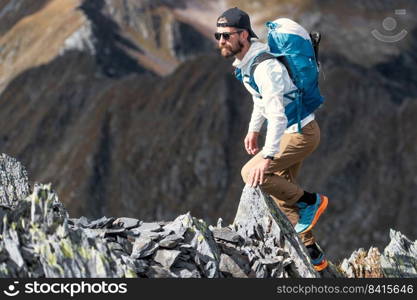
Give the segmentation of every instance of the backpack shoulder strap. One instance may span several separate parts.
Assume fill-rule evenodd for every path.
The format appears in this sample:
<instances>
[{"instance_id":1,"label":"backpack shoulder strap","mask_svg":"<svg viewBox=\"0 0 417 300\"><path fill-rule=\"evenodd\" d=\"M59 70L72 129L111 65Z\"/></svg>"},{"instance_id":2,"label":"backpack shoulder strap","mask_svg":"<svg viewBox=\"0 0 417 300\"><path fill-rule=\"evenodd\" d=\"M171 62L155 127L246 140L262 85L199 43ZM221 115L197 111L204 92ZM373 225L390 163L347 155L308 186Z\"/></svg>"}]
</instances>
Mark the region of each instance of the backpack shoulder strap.
<instances>
[{"instance_id":1,"label":"backpack shoulder strap","mask_svg":"<svg viewBox=\"0 0 417 300\"><path fill-rule=\"evenodd\" d=\"M259 93L259 89L254 79L254 73L257 66L262 62L266 60L275 58L276 57L267 52L264 52L256 56L252 62L249 72L249 84L255 91Z\"/></svg>"},{"instance_id":2,"label":"backpack shoulder strap","mask_svg":"<svg viewBox=\"0 0 417 300\"><path fill-rule=\"evenodd\" d=\"M264 52L255 57L252 63L250 70L250 77L253 78L254 73L257 66L262 62L266 60L276 58L275 56L267 52Z\"/></svg>"},{"instance_id":3,"label":"backpack shoulder strap","mask_svg":"<svg viewBox=\"0 0 417 300\"><path fill-rule=\"evenodd\" d=\"M295 83L294 79L293 74L289 65L288 61L285 56L275 56L267 52L266 52L259 54L254 60L251 66L250 71L250 83L253 88L255 88L255 90L259 92L259 90L255 82L254 77L254 73L257 66L262 62L269 59L276 59L282 63L285 67L287 70L291 80Z\"/></svg>"}]
</instances>

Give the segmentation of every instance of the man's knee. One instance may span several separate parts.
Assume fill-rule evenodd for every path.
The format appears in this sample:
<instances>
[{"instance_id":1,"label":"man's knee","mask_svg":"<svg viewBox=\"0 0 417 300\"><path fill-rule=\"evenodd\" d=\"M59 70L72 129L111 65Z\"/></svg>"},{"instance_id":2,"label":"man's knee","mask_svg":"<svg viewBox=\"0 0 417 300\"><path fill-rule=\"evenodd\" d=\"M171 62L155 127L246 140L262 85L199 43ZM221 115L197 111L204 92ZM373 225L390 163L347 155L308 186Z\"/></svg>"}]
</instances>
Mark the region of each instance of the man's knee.
<instances>
[{"instance_id":1,"label":"man's knee","mask_svg":"<svg viewBox=\"0 0 417 300\"><path fill-rule=\"evenodd\" d=\"M243 166L241 170L241 175L244 182L245 183L247 183L249 175L249 167L248 169L247 164Z\"/></svg>"}]
</instances>

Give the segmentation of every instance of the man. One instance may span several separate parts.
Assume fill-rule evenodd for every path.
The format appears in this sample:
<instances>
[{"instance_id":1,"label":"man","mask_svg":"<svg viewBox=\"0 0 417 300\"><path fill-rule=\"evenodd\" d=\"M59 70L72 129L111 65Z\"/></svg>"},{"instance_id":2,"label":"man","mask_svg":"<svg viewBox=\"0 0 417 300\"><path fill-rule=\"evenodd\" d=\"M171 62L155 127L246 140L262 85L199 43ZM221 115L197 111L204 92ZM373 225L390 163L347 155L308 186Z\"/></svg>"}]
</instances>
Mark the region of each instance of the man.
<instances>
[{"instance_id":1,"label":"man","mask_svg":"<svg viewBox=\"0 0 417 300\"><path fill-rule=\"evenodd\" d=\"M323 254L316 244L314 236L311 230L327 206L328 200L326 196L305 191L296 184L296 178L299 172L303 160L317 148L320 140L320 131L313 112L301 121L301 134L297 130L297 124L287 127L287 117L285 111L286 104L283 95L296 88L283 64L276 59L269 59L259 62L253 74L253 78L259 90L255 91L246 80L251 71L251 64L259 54L269 51L268 45L258 42L253 42L250 38L257 38L251 27L249 16L243 11L235 7L227 10L217 20L217 31L215 35L221 55L225 57L235 57L234 65L244 76L243 83L252 95L254 104L248 131L244 144L247 154L255 155L242 169L242 176L245 183L253 187L259 185L261 189L270 195L292 223L308 251L315 269L320 271L327 267L328 263ZM258 139L260 130L265 120L267 120L267 132L264 146L262 150L258 147Z\"/></svg>"}]
</instances>

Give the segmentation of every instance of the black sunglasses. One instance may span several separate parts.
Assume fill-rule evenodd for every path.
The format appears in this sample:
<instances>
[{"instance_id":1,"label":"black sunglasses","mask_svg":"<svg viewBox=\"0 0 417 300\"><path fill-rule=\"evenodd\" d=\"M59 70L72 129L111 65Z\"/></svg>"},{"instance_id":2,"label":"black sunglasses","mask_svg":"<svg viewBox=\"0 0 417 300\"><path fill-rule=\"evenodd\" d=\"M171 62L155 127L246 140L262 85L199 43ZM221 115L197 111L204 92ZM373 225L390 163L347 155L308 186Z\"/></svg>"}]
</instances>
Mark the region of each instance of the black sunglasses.
<instances>
[{"instance_id":1,"label":"black sunglasses","mask_svg":"<svg viewBox=\"0 0 417 300\"><path fill-rule=\"evenodd\" d=\"M223 33L216 32L214 35L214 36L216 40L220 40L222 35L225 40L229 40L231 35L233 34L242 32L242 30L237 30L239 31L231 32L221 32Z\"/></svg>"}]
</instances>

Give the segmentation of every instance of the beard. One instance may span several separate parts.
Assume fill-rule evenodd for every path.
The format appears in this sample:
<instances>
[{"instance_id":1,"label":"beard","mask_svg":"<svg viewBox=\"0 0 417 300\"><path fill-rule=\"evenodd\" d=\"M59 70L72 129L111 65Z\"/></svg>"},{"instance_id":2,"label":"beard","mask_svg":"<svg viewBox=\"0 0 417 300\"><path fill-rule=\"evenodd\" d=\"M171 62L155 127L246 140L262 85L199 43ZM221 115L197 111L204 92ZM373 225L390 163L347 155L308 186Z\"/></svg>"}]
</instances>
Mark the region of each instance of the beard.
<instances>
[{"instance_id":1,"label":"beard","mask_svg":"<svg viewBox=\"0 0 417 300\"><path fill-rule=\"evenodd\" d=\"M228 45L226 45L219 47L220 53L223 57L228 58L234 56L239 53L240 53L244 46L239 40L238 43L234 49L232 46Z\"/></svg>"}]
</instances>

